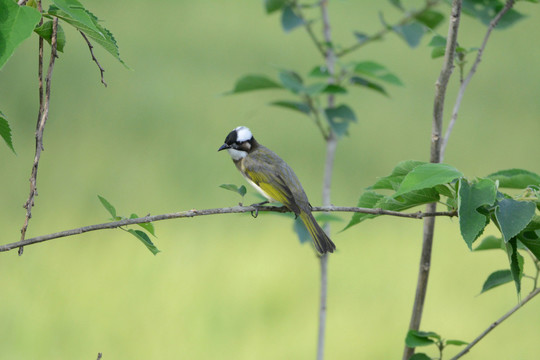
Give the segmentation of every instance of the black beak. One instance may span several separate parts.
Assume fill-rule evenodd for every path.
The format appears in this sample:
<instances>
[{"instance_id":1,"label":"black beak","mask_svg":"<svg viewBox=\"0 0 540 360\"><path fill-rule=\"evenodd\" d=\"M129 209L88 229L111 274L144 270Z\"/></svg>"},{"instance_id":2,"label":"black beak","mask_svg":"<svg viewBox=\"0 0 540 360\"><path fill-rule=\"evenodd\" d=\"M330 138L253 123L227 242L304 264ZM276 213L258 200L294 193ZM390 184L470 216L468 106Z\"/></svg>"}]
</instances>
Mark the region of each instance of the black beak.
<instances>
[{"instance_id":1,"label":"black beak","mask_svg":"<svg viewBox=\"0 0 540 360\"><path fill-rule=\"evenodd\" d=\"M217 150L219 151L226 150L224 149L229 149L230 147L229 145L225 144L224 144Z\"/></svg>"}]
</instances>

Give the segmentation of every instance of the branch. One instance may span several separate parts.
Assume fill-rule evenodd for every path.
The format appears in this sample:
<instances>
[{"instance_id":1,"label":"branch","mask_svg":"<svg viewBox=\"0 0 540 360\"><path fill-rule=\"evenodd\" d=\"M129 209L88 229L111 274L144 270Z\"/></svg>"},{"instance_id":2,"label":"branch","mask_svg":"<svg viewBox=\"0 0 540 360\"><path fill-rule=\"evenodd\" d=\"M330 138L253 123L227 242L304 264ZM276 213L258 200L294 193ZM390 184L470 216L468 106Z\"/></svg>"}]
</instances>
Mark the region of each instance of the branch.
<instances>
[{"instance_id":1,"label":"branch","mask_svg":"<svg viewBox=\"0 0 540 360\"><path fill-rule=\"evenodd\" d=\"M408 24L412 20L422 13L438 4L441 0L427 0L425 6L419 10L410 12L403 17L402 19L392 26L387 26L383 29L361 42L358 42L355 44L336 53L337 58L347 55L352 52L369 43L380 39L388 33L392 31L397 26L402 26Z\"/></svg>"},{"instance_id":2,"label":"branch","mask_svg":"<svg viewBox=\"0 0 540 360\"><path fill-rule=\"evenodd\" d=\"M470 343L459 353L450 360L456 360L458 359L470 351L470 349L474 346L496 327L509 317L515 312L522 307L529 301L534 297L540 293L540 288L536 288L524 299L500 318L494 322L486 329L476 338Z\"/></svg>"},{"instance_id":3,"label":"branch","mask_svg":"<svg viewBox=\"0 0 540 360\"><path fill-rule=\"evenodd\" d=\"M43 67L43 41L41 36L39 42L39 66L38 70L39 82L40 106L35 136L36 142L35 155L30 178L30 193L28 199L24 205L26 212L25 220L21 232L21 241L24 240L28 226L29 221L32 215L31 212L37 193L37 174L41 153L43 149L43 134L49 111L50 95L52 74L57 56L57 36L58 18L54 16L53 21L51 40L51 52L47 74L45 80L45 95L43 99L42 71ZM22 245L19 249L19 256L23 253ZM38 2L39 8L42 4Z\"/></svg>"},{"instance_id":4,"label":"branch","mask_svg":"<svg viewBox=\"0 0 540 360\"><path fill-rule=\"evenodd\" d=\"M4 245L0 245L0 252L8 251L21 246L30 245L50 240L84 233L98 230L118 228L124 226L180 218L190 218L198 216L224 214L253 212L258 210L260 212L274 212L285 213L290 212L286 207L280 206L265 206L261 207L245 206L235 206L237 207L219 208L198 210L194 209L186 211L136 218L86 226L78 228L22 240L17 242ZM420 212L412 213L402 213L379 209L352 207L343 207L327 206L325 207L313 207L312 211L321 211L328 212L332 211L341 212L358 212L376 215L386 215L402 217L419 219L432 216L447 216L452 217L457 215L456 211L452 212L424 213Z\"/></svg>"},{"instance_id":5,"label":"branch","mask_svg":"<svg viewBox=\"0 0 540 360\"><path fill-rule=\"evenodd\" d=\"M494 30L500 20L513 6L515 2L514 0L507 0L504 6L496 16L492 20L489 25L481 46L478 51L476 58L467 76L461 84L459 91L457 95L451 118L448 127L441 145L441 163L444 156L446 147L456 121L464 93L469 83L476 72L478 66L481 61L482 56L492 31Z\"/></svg>"},{"instance_id":6,"label":"branch","mask_svg":"<svg viewBox=\"0 0 540 360\"><path fill-rule=\"evenodd\" d=\"M92 58L92 59L97 65L100 71L101 79L102 84L106 87L108 86L104 80L104 75L105 69L101 66L99 62L95 56L93 52L93 46L85 34L81 31L79 31L82 36L86 42L89 48Z\"/></svg>"},{"instance_id":7,"label":"branch","mask_svg":"<svg viewBox=\"0 0 540 360\"><path fill-rule=\"evenodd\" d=\"M454 67L454 56L457 43L457 36L459 27L462 0L453 0L443 65L438 79L436 83L433 114L430 156L430 162L438 164L441 160L441 149L440 145L443 117L443 113L445 97L447 86ZM431 263L431 257L433 242L435 218L427 218L424 222L423 239L421 257L420 262L414 303L409 326L409 330L419 330L421 320L424 306ZM414 348L405 346L403 354L403 360L409 359L414 353ZM436 212L436 203L427 204L426 212Z\"/></svg>"}]
</instances>

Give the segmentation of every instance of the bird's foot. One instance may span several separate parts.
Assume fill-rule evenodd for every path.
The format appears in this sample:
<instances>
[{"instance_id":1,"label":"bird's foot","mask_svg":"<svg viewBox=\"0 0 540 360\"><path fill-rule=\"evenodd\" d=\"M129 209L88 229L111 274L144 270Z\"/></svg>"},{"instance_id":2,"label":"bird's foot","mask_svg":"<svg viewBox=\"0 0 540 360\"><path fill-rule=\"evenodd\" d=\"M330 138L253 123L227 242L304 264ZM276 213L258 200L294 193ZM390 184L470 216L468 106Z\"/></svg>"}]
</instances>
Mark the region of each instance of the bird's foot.
<instances>
[{"instance_id":1,"label":"bird's foot","mask_svg":"<svg viewBox=\"0 0 540 360\"><path fill-rule=\"evenodd\" d=\"M253 218L257 218L258 216L259 208L265 204L269 203L269 201L262 201L264 202L256 203L249 206L251 206L255 208L255 210L250 212Z\"/></svg>"}]
</instances>

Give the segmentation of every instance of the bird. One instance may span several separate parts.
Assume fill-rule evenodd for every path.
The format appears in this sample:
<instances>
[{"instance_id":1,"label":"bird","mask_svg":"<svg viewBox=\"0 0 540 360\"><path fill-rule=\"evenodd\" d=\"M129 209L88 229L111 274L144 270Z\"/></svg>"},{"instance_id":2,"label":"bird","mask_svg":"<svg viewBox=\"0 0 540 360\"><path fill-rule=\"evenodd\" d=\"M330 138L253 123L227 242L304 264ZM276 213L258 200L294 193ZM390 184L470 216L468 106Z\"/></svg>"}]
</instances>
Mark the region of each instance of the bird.
<instances>
[{"instance_id":1,"label":"bird","mask_svg":"<svg viewBox=\"0 0 540 360\"><path fill-rule=\"evenodd\" d=\"M255 140L250 129L244 126L238 126L227 135L223 144L217 151L227 150L237 168L251 186L269 201L253 205L258 206L270 202L278 202L282 204L302 220L313 240L315 248L319 254L333 253L336 246L316 221L312 214L312 208L305 192L297 176L288 164L275 153Z\"/></svg>"}]
</instances>

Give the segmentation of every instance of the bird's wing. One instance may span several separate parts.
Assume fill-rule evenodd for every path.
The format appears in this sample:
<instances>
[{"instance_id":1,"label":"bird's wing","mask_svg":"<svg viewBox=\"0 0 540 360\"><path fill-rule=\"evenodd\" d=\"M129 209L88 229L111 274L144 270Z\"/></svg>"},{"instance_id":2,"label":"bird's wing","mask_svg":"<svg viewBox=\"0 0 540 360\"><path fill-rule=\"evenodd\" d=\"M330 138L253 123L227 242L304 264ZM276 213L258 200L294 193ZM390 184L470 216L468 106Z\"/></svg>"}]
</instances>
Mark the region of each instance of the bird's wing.
<instances>
[{"instance_id":1,"label":"bird's wing","mask_svg":"<svg viewBox=\"0 0 540 360\"><path fill-rule=\"evenodd\" d=\"M257 161L252 161L249 156L244 159L244 165L245 175L273 199L281 203L298 215L300 213L300 209L291 190L285 181L284 176L291 176L288 173L293 171L282 161L275 161L275 159L267 159L264 157L257 158Z\"/></svg>"}]
</instances>

